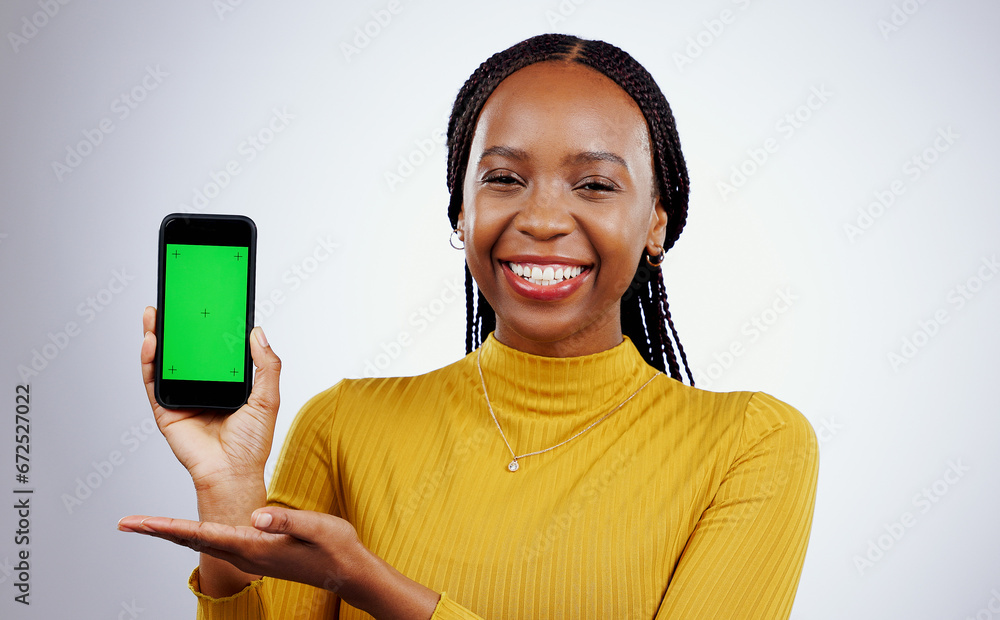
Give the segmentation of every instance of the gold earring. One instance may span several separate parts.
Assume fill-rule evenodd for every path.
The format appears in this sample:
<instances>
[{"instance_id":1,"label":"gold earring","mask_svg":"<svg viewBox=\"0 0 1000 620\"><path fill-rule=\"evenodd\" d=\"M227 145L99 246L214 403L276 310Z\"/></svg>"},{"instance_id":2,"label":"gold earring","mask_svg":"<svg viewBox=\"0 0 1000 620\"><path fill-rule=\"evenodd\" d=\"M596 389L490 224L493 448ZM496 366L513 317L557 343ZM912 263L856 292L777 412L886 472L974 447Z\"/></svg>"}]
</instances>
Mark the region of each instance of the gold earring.
<instances>
[{"instance_id":1,"label":"gold earring","mask_svg":"<svg viewBox=\"0 0 1000 620\"><path fill-rule=\"evenodd\" d=\"M651 255L647 252L646 257L646 261L651 267L656 268L660 267L663 262L665 258L665 251L661 248L659 253L657 256L655 261L653 260Z\"/></svg>"}]
</instances>

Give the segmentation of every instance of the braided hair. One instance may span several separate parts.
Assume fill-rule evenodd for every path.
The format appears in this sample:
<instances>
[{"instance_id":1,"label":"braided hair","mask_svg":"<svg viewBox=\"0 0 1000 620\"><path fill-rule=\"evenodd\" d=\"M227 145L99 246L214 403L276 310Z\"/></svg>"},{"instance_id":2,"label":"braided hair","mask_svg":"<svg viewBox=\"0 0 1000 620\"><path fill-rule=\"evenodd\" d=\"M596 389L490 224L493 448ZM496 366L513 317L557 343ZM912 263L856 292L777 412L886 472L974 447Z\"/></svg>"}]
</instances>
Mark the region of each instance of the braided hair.
<instances>
[{"instance_id":1,"label":"braided hair","mask_svg":"<svg viewBox=\"0 0 1000 620\"><path fill-rule=\"evenodd\" d=\"M668 217L663 252L671 248L685 225L689 192L689 180L671 108L652 76L626 52L604 41L586 40L569 35L547 34L530 38L492 56L479 66L459 91L450 116L447 135L447 184L450 194L448 214L452 227L456 228L463 201L463 184L476 125L486 101L501 82L516 71L538 62L551 61L575 62L593 68L613 81L637 103L647 123L653 157L657 193ZM689 383L693 386L693 378L669 311L661 268L650 265L645 249L630 284L621 301L622 331L635 345L647 363L678 380L682 380L679 362L683 364ZM467 264L465 278L467 323L466 352L472 352L496 326L496 314L474 283Z\"/></svg>"}]
</instances>

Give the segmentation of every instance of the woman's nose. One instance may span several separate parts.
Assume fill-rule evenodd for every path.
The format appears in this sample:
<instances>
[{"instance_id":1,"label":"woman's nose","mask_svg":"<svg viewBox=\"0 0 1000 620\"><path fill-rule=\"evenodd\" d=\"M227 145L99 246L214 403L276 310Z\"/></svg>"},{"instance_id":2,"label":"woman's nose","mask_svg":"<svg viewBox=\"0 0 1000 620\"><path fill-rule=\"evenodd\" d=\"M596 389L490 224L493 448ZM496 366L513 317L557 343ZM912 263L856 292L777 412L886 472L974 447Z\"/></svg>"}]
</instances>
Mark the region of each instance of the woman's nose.
<instances>
[{"instance_id":1,"label":"woman's nose","mask_svg":"<svg viewBox=\"0 0 1000 620\"><path fill-rule=\"evenodd\" d=\"M514 220L514 225L518 231L531 236L539 240L547 240L570 233L575 227L575 222L568 204L569 196L565 196L556 187L537 187L525 195L525 200Z\"/></svg>"}]
</instances>

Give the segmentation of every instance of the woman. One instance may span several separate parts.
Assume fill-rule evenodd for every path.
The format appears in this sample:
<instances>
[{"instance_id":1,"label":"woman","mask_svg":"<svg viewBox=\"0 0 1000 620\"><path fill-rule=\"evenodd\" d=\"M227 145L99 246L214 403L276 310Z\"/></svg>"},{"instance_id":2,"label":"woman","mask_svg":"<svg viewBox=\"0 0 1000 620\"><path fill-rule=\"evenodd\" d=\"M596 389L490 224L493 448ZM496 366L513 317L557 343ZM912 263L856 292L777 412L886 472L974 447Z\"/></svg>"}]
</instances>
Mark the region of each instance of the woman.
<instances>
[{"instance_id":1,"label":"woman","mask_svg":"<svg viewBox=\"0 0 1000 620\"><path fill-rule=\"evenodd\" d=\"M201 522L134 516L121 520L120 529L159 536L204 552L191 581L203 618L359 618L454 618L777 618L789 615L806 549L815 493L818 454L811 426L797 411L763 393L710 393L680 384L680 363L688 367L668 313L659 264L683 228L688 196L687 176L669 107L652 78L629 55L606 43L547 34L516 45L484 62L459 93L448 129L448 177L455 244L464 243L468 281L468 356L449 366L419 377L344 381L309 401L293 423L266 499L262 477L278 406L279 361L258 327L253 332L252 355L258 370L249 404L229 417L161 409L152 397L153 308L144 313L143 371L158 425L196 484Z\"/></svg>"}]
</instances>

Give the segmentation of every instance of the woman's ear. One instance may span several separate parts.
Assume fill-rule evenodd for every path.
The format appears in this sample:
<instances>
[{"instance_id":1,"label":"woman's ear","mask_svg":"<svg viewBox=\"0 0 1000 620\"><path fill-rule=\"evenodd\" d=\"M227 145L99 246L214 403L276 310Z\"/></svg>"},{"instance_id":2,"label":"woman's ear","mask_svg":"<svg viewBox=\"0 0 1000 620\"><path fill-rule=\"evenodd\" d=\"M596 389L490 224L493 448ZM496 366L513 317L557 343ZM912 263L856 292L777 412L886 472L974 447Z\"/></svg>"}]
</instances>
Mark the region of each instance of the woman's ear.
<instances>
[{"instance_id":1,"label":"woman's ear","mask_svg":"<svg viewBox=\"0 0 1000 620\"><path fill-rule=\"evenodd\" d=\"M646 246L647 253L651 256L658 256L663 250L665 239L665 233L668 217L659 197L657 197L654 203Z\"/></svg>"},{"instance_id":2,"label":"woman's ear","mask_svg":"<svg viewBox=\"0 0 1000 620\"><path fill-rule=\"evenodd\" d=\"M464 241L464 204L463 204L457 217L456 222L456 226L455 230L457 231L459 240Z\"/></svg>"}]
</instances>

